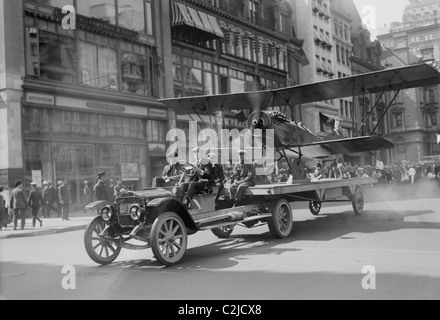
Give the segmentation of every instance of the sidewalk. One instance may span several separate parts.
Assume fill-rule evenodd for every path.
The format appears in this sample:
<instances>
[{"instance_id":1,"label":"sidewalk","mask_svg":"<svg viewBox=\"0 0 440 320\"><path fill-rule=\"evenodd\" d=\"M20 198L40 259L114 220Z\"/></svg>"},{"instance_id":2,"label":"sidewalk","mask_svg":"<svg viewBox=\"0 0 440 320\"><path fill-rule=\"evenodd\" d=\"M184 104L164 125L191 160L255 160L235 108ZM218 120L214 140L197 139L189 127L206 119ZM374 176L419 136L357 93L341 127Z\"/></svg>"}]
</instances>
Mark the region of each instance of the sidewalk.
<instances>
[{"instance_id":1,"label":"sidewalk","mask_svg":"<svg viewBox=\"0 0 440 320\"><path fill-rule=\"evenodd\" d=\"M89 211L85 213L82 211L74 211L69 214L69 221L64 221L60 218L55 217L44 219L42 228L37 220L36 226L32 228L32 218L27 218L26 221L25 229L21 231L21 223L19 219L18 223L18 227L16 231L13 230L13 223L9 224L7 228L0 229L0 239L10 238L29 237L62 233L81 230L85 230L86 227L92 220L96 216L96 212ZM39 215L41 217L41 210Z\"/></svg>"}]
</instances>

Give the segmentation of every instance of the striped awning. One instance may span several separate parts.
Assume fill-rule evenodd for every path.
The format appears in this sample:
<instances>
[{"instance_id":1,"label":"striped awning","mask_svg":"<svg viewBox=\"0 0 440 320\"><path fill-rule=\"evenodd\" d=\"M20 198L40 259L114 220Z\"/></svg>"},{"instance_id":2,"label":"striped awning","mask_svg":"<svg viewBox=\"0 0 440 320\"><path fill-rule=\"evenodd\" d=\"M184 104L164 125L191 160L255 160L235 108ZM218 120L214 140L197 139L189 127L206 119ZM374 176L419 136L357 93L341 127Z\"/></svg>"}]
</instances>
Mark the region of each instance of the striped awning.
<instances>
[{"instance_id":1,"label":"striped awning","mask_svg":"<svg viewBox=\"0 0 440 320\"><path fill-rule=\"evenodd\" d=\"M198 29L207 33L214 35L215 37L224 38L225 36L220 26L218 21L215 17L178 2L172 2L172 27L188 26L194 28Z\"/></svg>"}]
</instances>

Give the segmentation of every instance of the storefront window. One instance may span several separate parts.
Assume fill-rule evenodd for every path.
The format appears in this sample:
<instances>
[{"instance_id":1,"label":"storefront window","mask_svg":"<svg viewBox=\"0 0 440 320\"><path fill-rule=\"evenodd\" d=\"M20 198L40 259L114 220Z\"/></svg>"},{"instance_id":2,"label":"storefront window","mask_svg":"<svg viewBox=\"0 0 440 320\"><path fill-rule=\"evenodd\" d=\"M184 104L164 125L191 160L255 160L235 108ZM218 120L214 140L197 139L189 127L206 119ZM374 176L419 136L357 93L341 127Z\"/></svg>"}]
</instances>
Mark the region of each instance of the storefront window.
<instances>
[{"instance_id":1,"label":"storefront window","mask_svg":"<svg viewBox=\"0 0 440 320\"><path fill-rule=\"evenodd\" d=\"M76 76L76 55L75 40L67 37L64 37L45 32L40 32L39 41L39 61L40 77L44 79L55 80L70 83L74 83ZM32 55L32 52L28 52L28 55Z\"/></svg>"},{"instance_id":2,"label":"storefront window","mask_svg":"<svg viewBox=\"0 0 440 320\"><path fill-rule=\"evenodd\" d=\"M147 134L146 138L148 142L165 142L166 138L166 131L167 123L164 121L148 120L147 123L146 130L146 134Z\"/></svg>"},{"instance_id":3,"label":"storefront window","mask_svg":"<svg viewBox=\"0 0 440 320\"><path fill-rule=\"evenodd\" d=\"M144 0L118 0L118 20L119 26L136 31L141 32L145 32Z\"/></svg>"},{"instance_id":4,"label":"storefront window","mask_svg":"<svg viewBox=\"0 0 440 320\"><path fill-rule=\"evenodd\" d=\"M45 180L52 180L53 168L52 169L51 146L49 142L24 141L24 166L26 178L26 181L32 181L32 171L41 171L42 179Z\"/></svg>"},{"instance_id":5,"label":"storefront window","mask_svg":"<svg viewBox=\"0 0 440 320\"><path fill-rule=\"evenodd\" d=\"M116 11L115 0L81 0L77 2L77 13L85 16L94 18L101 19L112 24L116 24Z\"/></svg>"},{"instance_id":6,"label":"storefront window","mask_svg":"<svg viewBox=\"0 0 440 320\"><path fill-rule=\"evenodd\" d=\"M122 56L121 65L122 75L122 91L145 95L149 93L148 86L152 84L147 82L147 57L145 56L125 52Z\"/></svg>"},{"instance_id":7,"label":"storefront window","mask_svg":"<svg viewBox=\"0 0 440 320\"><path fill-rule=\"evenodd\" d=\"M117 90L117 66L116 51L107 47L98 46L86 42L80 41L79 43L80 67L80 71L82 74L82 79L81 84L89 85L93 87L97 87L105 89Z\"/></svg>"},{"instance_id":8,"label":"storefront window","mask_svg":"<svg viewBox=\"0 0 440 320\"><path fill-rule=\"evenodd\" d=\"M30 108L25 108L23 116L23 134L33 136L48 136L50 133L50 114L48 109Z\"/></svg>"}]
</instances>

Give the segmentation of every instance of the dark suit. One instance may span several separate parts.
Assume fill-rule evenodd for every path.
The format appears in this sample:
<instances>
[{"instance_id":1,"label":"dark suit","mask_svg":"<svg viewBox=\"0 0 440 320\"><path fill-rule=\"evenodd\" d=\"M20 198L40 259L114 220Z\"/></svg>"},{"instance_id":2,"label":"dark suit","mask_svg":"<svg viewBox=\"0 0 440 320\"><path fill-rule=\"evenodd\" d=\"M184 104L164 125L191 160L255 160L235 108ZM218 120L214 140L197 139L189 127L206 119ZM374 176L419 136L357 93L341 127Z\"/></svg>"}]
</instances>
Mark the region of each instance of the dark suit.
<instances>
[{"instance_id":1,"label":"dark suit","mask_svg":"<svg viewBox=\"0 0 440 320\"><path fill-rule=\"evenodd\" d=\"M98 181L94 187L94 189L93 187L94 193L95 201L107 201L109 200L104 182L100 180L98 180Z\"/></svg>"},{"instance_id":2,"label":"dark suit","mask_svg":"<svg viewBox=\"0 0 440 320\"><path fill-rule=\"evenodd\" d=\"M224 189L224 184L225 178L223 166L219 164L215 164L214 166L213 164L213 177L215 185L219 187L218 193L216 199L217 200L218 200L221 194L221 193Z\"/></svg>"},{"instance_id":3,"label":"dark suit","mask_svg":"<svg viewBox=\"0 0 440 320\"><path fill-rule=\"evenodd\" d=\"M240 162L235 165L234 169L234 173L233 177L236 178L235 183L231 186L230 190L231 198L237 202L241 200L246 189L250 187L255 187L255 181L256 171L254 165L249 164L245 164L242 162Z\"/></svg>"},{"instance_id":4,"label":"dark suit","mask_svg":"<svg viewBox=\"0 0 440 320\"><path fill-rule=\"evenodd\" d=\"M156 188L157 187L170 186L174 186L180 179L183 173L183 168L181 164L177 163L173 165L169 164L165 166L161 177L155 177L153 180L152 187ZM167 183L166 180L171 180Z\"/></svg>"},{"instance_id":5,"label":"dark suit","mask_svg":"<svg viewBox=\"0 0 440 320\"><path fill-rule=\"evenodd\" d=\"M57 201L58 196L56 193L55 189L53 187L49 187L44 189L42 194L43 200L43 217L46 218L50 218L51 209L52 210L58 213L58 208L54 206L54 203L58 203L58 199Z\"/></svg>"},{"instance_id":6,"label":"dark suit","mask_svg":"<svg viewBox=\"0 0 440 320\"><path fill-rule=\"evenodd\" d=\"M203 192L203 191L208 184L212 184L214 180L213 169L212 165L213 164L209 163L205 165L201 164L197 165L196 169L191 170L191 171L185 178L185 182L181 184L183 190L187 195L191 200L193 198L194 194Z\"/></svg>"},{"instance_id":7,"label":"dark suit","mask_svg":"<svg viewBox=\"0 0 440 320\"><path fill-rule=\"evenodd\" d=\"M33 226L35 226L36 220L40 220L38 218L38 213L43 204L43 199L42 195L39 190L35 189L34 191L33 189L29 195L28 201L29 205L32 209L33 221Z\"/></svg>"},{"instance_id":8,"label":"dark suit","mask_svg":"<svg viewBox=\"0 0 440 320\"><path fill-rule=\"evenodd\" d=\"M22 188L16 188L12 191L11 195L10 204L10 208L12 208L14 212L14 229L18 228L17 227L19 217L21 220L21 228L24 229L25 225L26 214L26 210L29 206L27 200L27 199Z\"/></svg>"},{"instance_id":9,"label":"dark suit","mask_svg":"<svg viewBox=\"0 0 440 320\"><path fill-rule=\"evenodd\" d=\"M71 200L71 194L69 190L67 185L64 184L59 187L59 196L61 207L62 212L62 216L63 220L65 220L69 219L69 207Z\"/></svg>"}]
</instances>

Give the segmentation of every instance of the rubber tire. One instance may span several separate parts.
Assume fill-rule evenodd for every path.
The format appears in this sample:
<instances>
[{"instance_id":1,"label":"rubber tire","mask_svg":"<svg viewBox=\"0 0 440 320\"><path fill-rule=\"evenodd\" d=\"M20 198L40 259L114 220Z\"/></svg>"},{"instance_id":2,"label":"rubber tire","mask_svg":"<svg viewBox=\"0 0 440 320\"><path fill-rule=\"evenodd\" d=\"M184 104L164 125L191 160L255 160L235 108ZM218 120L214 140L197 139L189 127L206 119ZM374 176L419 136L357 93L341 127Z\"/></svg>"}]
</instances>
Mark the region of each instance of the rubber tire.
<instances>
[{"instance_id":1,"label":"rubber tire","mask_svg":"<svg viewBox=\"0 0 440 320\"><path fill-rule=\"evenodd\" d=\"M188 242L188 238L187 229L183 221L180 216L176 213L172 212L166 212L159 215L157 219L153 223L150 235L151 248L156 259L162 264L166 266L173 266L179 264L183 258L186 251ZM166 222L170 221L174 221L178 225L181 232L182 242L180 245L181 247L176 257L172 259L167 257L168 248L164 256L161 251L160 244L161 237L159 236L162 228Z\"/></svg>"},{"instance_id":2,"label":"rubber tire","mask_svg":"<svg viewBox=\"0 0 440 320\"><path fill-rule=\"evenodd\" d=\"M93 232L95 228L100 223L104 229L105 227L105 221L99 216L94 219L91 222L86 228L84 235L84 243L86 251L89 256L92 260L98 264L103 265L108 265L112 263L116 260L119 255L121 251L121 247L116 247L115 251L112 256L105 259L100 256L93 248L92 239Z\"/></svg>"},{"instance_id":3,"label":"rubber tire","mask_svg":"<svg viewBox=\"0 0 440 320\"><path fill-rule=\"evenodd\" d=\"M292 209L289 203L286 200L282 199L272 203L270 210L272 216L268 220L268 224L270 232L274 238L280 239L284 239L289 237L293 230L293 216ZM286 230L281 230L279 222L279 212L284 205L288 212L283 213L288 215L286 223Z\"/></svg>"},{"instance_id":4,"label":"rubber tire","mask_svg":"<svg viewBox=\"0 0 440 320\"><path fill-rule=\"evenodd\" d=\"M312 215L317 216L318 216L322 208L322 206L321 202L315 201L310 201L309 204L309 209L312 214ZM314 204L318 204L319 206L320 207L316 210L314 206L312 205Z\"/></svg>"},{"instance_id":5,"label":"rubber tire","mask_svg":"<svg viewBox=\"0 0 440 320\"><path fill-rule=\"evenodd\" d=\"M359 186L357 186L354 194L352 197L352 203L353 209L356 215L358 215L358 216L363 214L365 202L364 203L364 198L362 190L363 189Z\"/></svg>"},{"instance_id":6,"label":"rubber tire","mask_svg":"<svg viewBox=\"0 0 440 320\"><path fill-rule=\"evenodd\" d=\"M231 235L234 230L234 226L232 225L233 226L229 226L217 228L211 229L212 233L217 237L221 239L226 239L230 238ZM224 230L227 228L227 231Z\"/></svg>"}]
</instances>

